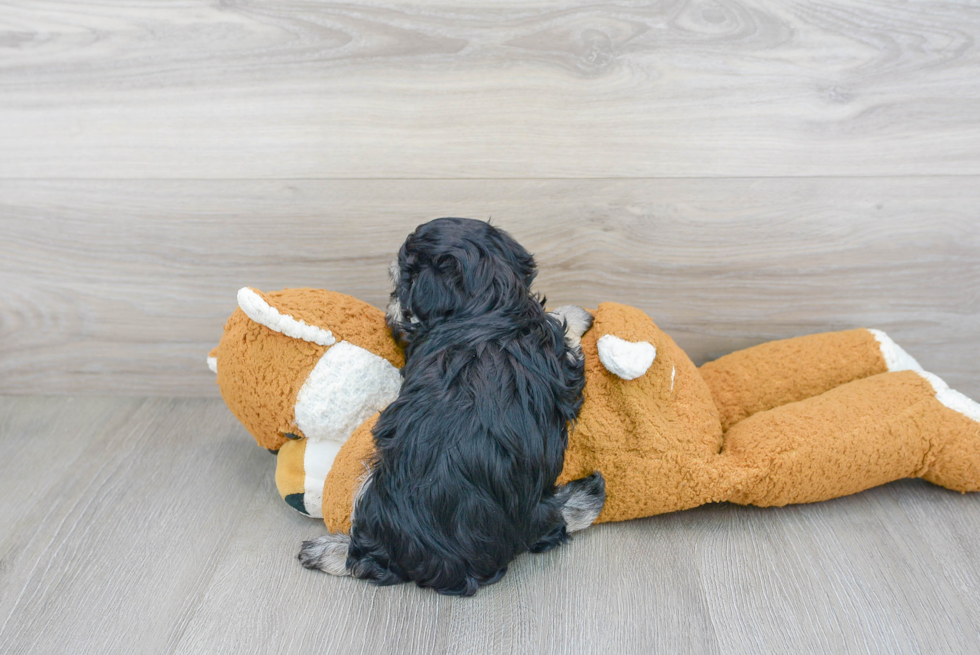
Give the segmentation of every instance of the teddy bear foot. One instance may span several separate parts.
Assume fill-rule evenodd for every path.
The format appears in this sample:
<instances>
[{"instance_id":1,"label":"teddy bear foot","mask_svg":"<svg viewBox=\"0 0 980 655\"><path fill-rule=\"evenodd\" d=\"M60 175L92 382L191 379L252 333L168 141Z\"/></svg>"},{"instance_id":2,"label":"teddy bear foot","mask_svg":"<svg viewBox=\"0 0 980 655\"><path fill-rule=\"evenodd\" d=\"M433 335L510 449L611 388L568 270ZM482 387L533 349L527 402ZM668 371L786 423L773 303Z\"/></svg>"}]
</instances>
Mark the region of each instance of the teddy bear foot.
<instances>
[{"instance_id":1,"label":"teddy bear foot","mask_svg":"<svg viewBox=\"0 0 980 655\"><path fill-rule=\"evenodd\" d=\"M924 370L916 360L897 344L884 331L873 329L868 329L877 341L889 372L896 372L910 370L915 372L928 381L935 391L936 399L945 406L975 421L980 422L980 404L961 393L951 388L939 377Z\"/></svg>"},{"instance_id":2,"label":"teddy bear foot","mask_svg":"<svg viewBox=\"0 0 980 655\"><path fill-rule=\"evenodd\" d=\"M945 406L980 424L980 404L962 393L951 388L939 377L926 371L916 371L919 375L927 380L934 389L937 400Z\"/></svg>"},{"instance_id":3,"label":"teddy bear foot","mask_svg":"<svg viewBox=\"0 0 980 655\"><path fill-rule=\"evenodd\" d=\"M950 388L943 380L936 375L920 369L912 371L929 384L934 395L934 402L931 409L924 408L917 420L929 435L930 446L923 460L925 470L919 474L928 481L952 490L963 492L980 492L980 404L960 392Z\"/></svg>"}]
</instances>

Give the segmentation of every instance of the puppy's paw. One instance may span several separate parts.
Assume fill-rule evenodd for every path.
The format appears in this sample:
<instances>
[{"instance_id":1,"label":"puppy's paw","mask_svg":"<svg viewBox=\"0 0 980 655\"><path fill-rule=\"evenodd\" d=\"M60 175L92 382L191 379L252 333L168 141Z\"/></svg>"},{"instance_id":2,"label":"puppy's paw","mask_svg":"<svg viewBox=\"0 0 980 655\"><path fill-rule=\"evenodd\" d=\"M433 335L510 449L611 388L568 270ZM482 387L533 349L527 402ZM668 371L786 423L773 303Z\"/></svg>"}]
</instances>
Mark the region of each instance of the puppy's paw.
<instances>
[{"instance_id":1,"label":"puppy's paw","mask_svg":"<svg viewBox=\"0 0 980 655\"><path fill-rule=\"evenodd\" d=\"M564 324L566 345L577 354L581 355L580 344L581 338L593 324L593 316L586 310L580 307L568 305L557 308L548 313Z\"/></svg>"},{"instance_id":2,"label":"puppy's paw","mask_svg":"<svg viewBox=\"0 0 980 655\"><path fill-rule=\"evenodd\" d=\"M350 537L344 534L329 534L303 542L298 558L305 568L319 570L338 576L345 576L350 575L347 565L348 552L350 544Z\"/></svg>"},{"instance_id":3,"label":"puppy's paw","mask_svg":"<svg viewBox=\"0 0 980 655\"><path fill-rule=\"evenodd\" d=\"M603 508L606 496L604 479L601 473L595 472L589 476L572 481L560 488L556 495L562 501L562 516L565 522L565 527L568 532L573 532L589 527L596 519Z\"/></svg>"}]
</instances>

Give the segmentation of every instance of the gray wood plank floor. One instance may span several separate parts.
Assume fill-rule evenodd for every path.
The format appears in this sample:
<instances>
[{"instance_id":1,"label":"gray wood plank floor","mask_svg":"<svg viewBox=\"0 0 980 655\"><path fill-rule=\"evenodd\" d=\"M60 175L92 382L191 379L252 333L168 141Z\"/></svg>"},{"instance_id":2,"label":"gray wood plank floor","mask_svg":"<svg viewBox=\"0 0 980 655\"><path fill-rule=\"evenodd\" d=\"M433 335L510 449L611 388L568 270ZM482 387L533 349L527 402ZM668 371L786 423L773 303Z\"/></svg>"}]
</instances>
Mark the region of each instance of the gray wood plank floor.
<instances>
[{"instance_id":1,"label":"gray wood plank floor","mask_svg":"<svg viewBox=\"0 0 980 655\"><path fill-rule=\"evenodd\" d=\"M591 528L552 554L519 557L504 580L469 599L448 598L408 585L386 588L303 570L294 557L300 540L323 532L323 525L289 510L274 492L272 456L258 448L218 399L0 396L0 637L0 653L585 653L974 653L980 640L980 498L946 491L920 481L903 481L840 500L772 510L719 505L643 520Z\"/></svg>"}]
</instances>

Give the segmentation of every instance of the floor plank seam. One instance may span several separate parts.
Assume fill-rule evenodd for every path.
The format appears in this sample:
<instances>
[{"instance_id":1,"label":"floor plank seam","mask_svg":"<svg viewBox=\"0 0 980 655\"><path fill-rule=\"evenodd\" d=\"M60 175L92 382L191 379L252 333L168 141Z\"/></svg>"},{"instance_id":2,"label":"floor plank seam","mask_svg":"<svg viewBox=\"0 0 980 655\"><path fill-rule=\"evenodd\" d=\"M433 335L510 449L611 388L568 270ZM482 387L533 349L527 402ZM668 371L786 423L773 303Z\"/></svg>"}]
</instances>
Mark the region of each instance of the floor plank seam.
<instances>
[{"instance_id":1,"label":"floor plank seam","mask_svg":"<svg viewBox=\"0 0 980 655\"><path fill-rule=\"evenodd\" d=\"M845 175L823 174L777 175L696 175L674 176L532 176L505 177L495 176L454 177L398 176L360 177L316 176L272 176L250 177L233 176L151 177L74 177L0 176L0 182L141 182L211 182L215 183L232 182L385 182L475 182L483 181L516 182L602 182L685 181L698 180L721 181L756 180L841 180L968 179L980 177L980 172L961 173L936 173Z\"/></svg>"}]
</instances>

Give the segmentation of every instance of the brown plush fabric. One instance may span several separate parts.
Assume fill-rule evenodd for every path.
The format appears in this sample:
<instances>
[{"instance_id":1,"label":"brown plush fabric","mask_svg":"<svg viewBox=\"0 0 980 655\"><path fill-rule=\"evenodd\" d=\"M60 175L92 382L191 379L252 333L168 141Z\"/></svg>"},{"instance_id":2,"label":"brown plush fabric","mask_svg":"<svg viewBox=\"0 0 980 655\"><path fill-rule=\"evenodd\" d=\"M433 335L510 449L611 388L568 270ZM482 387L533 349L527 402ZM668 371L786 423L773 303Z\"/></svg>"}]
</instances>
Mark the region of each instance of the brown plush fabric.
<instances>
[{"instance_id":1,"label":"brown plush fabric","mask_svg":"<svg viewBox=\"0 0 980 655\"><path fill-rule=\"evenodd\" d=\"M718 465L740 470L743 476L724 500L745 504L766 506L819 501L854 493L898 479L921 476L929 470L933 441L939 439L950 410L933 414L929 421L924 420L930 403L936 403L931 385L915 372L907 371L882 374L851 382L814 397L759 413L737 424L725 434L725 446Z\"/></svg>"},{"instance_id":2,"label":"brown plush fabric","mask_svg":"<svg viewBox=\"0 0 980 655\"><path fill-rule=\"evenodd\" d=\"M559 478L560 483L583 477L598 469L605 476L607 500L598 522L618 521L696 506L703 502L696 487L688 483L690 478L689 461L704 459L719 452L722 442L721 425L709 389L686 354L639 309L614 303L602 303L594 313L595 320L592 329L581 339L586 365L586 383L583 404L579 419L570 432L564 470ZM645 375L630 381L622 380L606 370L598 359L597 340L608 333L631 342L648 341L657 349L656 358Z\"/></svg>"},{"instance_id":3,"label":"brown plush fabric","mask_svg":"<svg viewBox=\"0 0 980 655\"><path fill-rule=\"evenodd\" d=\"M302 439L293 441L286 441L281 447L277 455L276 482L277 488L284 500L288 495L305 494L305 477L304 462L307 439Z\"/></svg>"},{"instance_id":4,"label":"brown plush fabric","mask_svg":"<svg viewBox=\"0 0 980 655\"><path fill-rule=\"evenodd\" d=\"M298 392L317 363L328 347L289 337L257 323L248 318L241 309L237 309L228 321L217 350L217 381L226 404L262 447L277 450L286 440L285 433L304 436L295 423L294 409ZM404 364L403 354L389 336L382 311L348 295L319 289L288 289L270 293L255 292L281 313L331 331L337 342L346 341L380 355L399 368Z\"/></svg>"},{"instance_id":5,"label":"brown plush fabric","mask_svg":"<svg viewBox=\"0 0 980 655\"><path fill-rule=\"evenodd\" d=\"M262 447L277 450L286 440L285 434L290 432L302 436L294 421L294 408L298 391L327 347L287 337L254 322L238 308L226 324L224 334L218 348L217 360L218 366L217 379L222 396L229 408Z\"/></svg>"},{"instance_id":6,"label":"brown plush fabric","mask_svg":"<svg viewBox=\"0 0 980 655\"><path fill-rule=\"evenodd\" d=\"M848 382L888 371L874 335L865 329L854 329L769 342L724 356L701 367L699 371L707 383L720 413L722 426L725 430L753 414L818 395Z\"/></svg>"},{"instance_id":7,"label":"brown plush fabric","mask_svg":"<svg viewBox=\"0 0 980 655\"><path fill-rule=\"evenodd\" d=\"M382 311L375 307L348 295L319 289L307 288L298 288L266 293L254 290L268 303L279 311L307 324L330 330L337 342L345 341L365 349L384 358L397 368L404 366L404 357L402 351L391 338Z\"/></svg>"},{"instance_id":8,"label":"brown plush fabric","mask_svg":"<svg viewBox=\"0 0 980 655\"><path fill-rule=\"evenodd\" d=\"M934 396L923 403L917 424L928 430L930 447L923 459L925 470L920 476L934 484L963 493L980 491L980 423L948 408L938 401Z\"/></svg>"},{"instance_id":9,"label":"brown plush fabric","mask_svg":"<svg viewBox=\"0 0 980 655\"><path fill-rule=\"evenodd\" d=\"M606 480L607 500L597 522L628 520L723 501L764 506L818 501L846 495L901 478L919 476L961 492L980 490L980 425L937 402L931 384L914 372L888 373L876 339L865 329L816 335L767 344L732 354L697 370L686 354L639 309L605 302L596 310L593 328L581 339L586 361L585 399L578 422L572 427L560 484L601 470ZM324 491L324 516L330 531L349 531L354 481L364 475L364 463L372 452L371 433L363 425L340 452ZM658 350L653 364L644 376L627 382L608 372L599 360L597 341L607 333L632 342L649 341ZM726 416L731 429L723 433L721 416Z\"/></svg>"},{"instance_id":10,"label":"brown plush fabric","mask_svg":"<svg viewBox=\"0 0 980 655\"><path fill-rule=\"evenodd\" d=\"M581 341L586 363L585 398L578 422L571 428L560 484L600 470L606 480L606 505L596 522L621 521L723 501L764 506L812 502L846 495L901 478L918 476L958 491L980 491L980 424L942 405L927 381L914 372L887 373L878 343L866 329L790 339L737 352L698 370L684 352L640 310L615 303L602 303L594 313L596 322ZM370 430L373 420L358 429L340 452L324 486L324 518L330 531L348 531L355 484L362 477L373 448ZM608 372L599 360L597 341L607 333L632 342L649 341L658 351L652 366L643 376L627 382ZM732 426L724 434L717 402Z\"/></svg>"},{"instance_id":11,"label":"brown plush fabric","mask_svg":"<svg viewBox=\"0 0 980 655\"><path fill-rule=\"evenodd\" d=\"M324 485L322 510L325 524L331 532L349 532L351 525L351 516L354 494L368 471L368 463L375 452L372 431L379 417L377 413L355 430L338 454L326 478Z\"/></svg>"},{"instance_id":12,"label":"brown plush fabric","mask_svg":"<svg viewBox=\"0 0 980 655\"><path fill-rule=\"evenodd\" d=\"M561 484L599 470L606 479L607 501L598 521L618 521L724 501L765 506L818 501L849 494L900 478L919 477L958 491L980 491L980 424L940 403L930 383L913 371L889 373L874 335L866 330L851 330L762 344L696 368L686 354L640 310L615 303L599 304L593 327L582 339L587 381L580 418L571 428ZM293 416L297 393L327 348L285 336L253 322L239 310L230 318L217 351L219 385L229 407L265 448L280 448L286 431L300 435ZM382 312L350 297L322 290L299 289L261 295L282 313L333 332L338 341L347 340L401 367L404 359L385 328ZM323 486L323 517L331 532L348 532L354 495L372 455L374 416L356 429L337 455ZM626 382L608 371L600 361L598 343L607 334L632 342L648 341L657 349L653 364L642 376ZM295 456L281 466L281 491L285 496L303 491L301 444L285 446Z\"/></svg>"}]
</instances>

